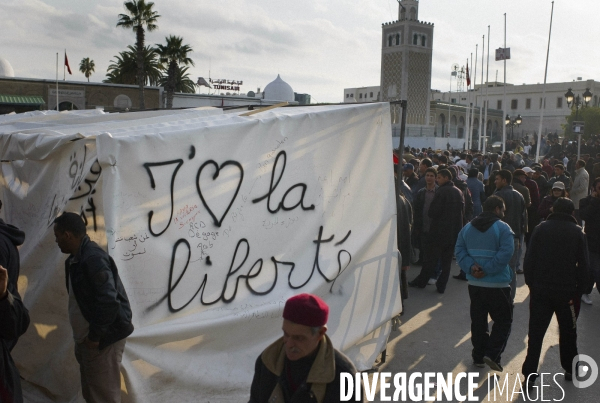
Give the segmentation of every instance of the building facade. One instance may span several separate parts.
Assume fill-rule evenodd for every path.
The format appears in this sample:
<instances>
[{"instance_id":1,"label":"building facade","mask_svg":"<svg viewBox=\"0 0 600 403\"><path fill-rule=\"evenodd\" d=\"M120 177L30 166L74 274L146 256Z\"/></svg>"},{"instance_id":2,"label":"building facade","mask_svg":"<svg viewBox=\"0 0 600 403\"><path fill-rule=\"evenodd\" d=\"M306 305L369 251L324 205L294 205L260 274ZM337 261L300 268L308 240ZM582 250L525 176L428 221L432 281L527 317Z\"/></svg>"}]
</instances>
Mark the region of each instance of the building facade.
<instances>
[{"instance_id":1,"label":"building facade","mask_svg":"<svg viewBox=\"0 0 600 403\"><path fill-rule=\"evenodd\" d=\"M588 106L600 106L600 82L593 80L577 80L577 81L557 83L547 83L545 98L543 84L528 84L518 85L506 84L506 105L504 105L504 90L503 83L490 82L483 86L477 85L469 94L465 92L444 92L432 91L432 99L443 102L462 103L467 103L467 95L469 95L476 106L483 106L486 98L486 90L489 103L489 107L505 112L512 118L521 115L523 123L518 127L513 127L513 134L515 138L522 138L528 135L538 135L540 119L543 106L542 134L555 133L564 133L563 125L567 124L567 118L571 113L571 109L566 101L565 94L571 87L573 94L581 96L588 88L592 94L592 99ZM507 138L511 137L511 130L507 128ZM502 132L502 125L499 130Z\"/></svg>"},{"instance_id":2,"label":"building facade","mask_svg":"<svg viewBox=\"0 0 600 403\"><path fill-rule=\"evenodd\" d=\"M127 85L87 82L58 81L58 100L59 110L76 110L100 108L108 112L113 112L139 109L139 87L134 85ZM0 114L15 112L19 113L31 110L55 110L57 103L57 82L53 80L7 77L0 77L0 95L6 95L7 102L0 103ZM160 108L163 91L162 87L145 87L144 95L147 110ZM26 105L18 102L18 97L23 97L27 100L41 98L41 102L37 105Z\"/></svg>"}]
</instances>

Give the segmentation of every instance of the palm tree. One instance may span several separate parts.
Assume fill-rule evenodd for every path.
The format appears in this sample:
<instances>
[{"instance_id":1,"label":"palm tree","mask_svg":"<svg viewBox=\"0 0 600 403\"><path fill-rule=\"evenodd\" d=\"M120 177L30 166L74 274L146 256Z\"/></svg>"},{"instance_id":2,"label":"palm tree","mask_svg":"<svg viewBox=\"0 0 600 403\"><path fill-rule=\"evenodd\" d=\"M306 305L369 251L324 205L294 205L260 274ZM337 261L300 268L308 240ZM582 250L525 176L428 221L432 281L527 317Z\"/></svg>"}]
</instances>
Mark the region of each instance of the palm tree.
<instances>
[{"instance_id":1,"label":"palm tree","mask_svg":"<svg viewBox=\"0 0 600 403\"><path fill-rule=\"evenodd\" d=\"M159 55L161 63L167 64L167 78L165 87L167 94L167 109L172 109L173 95L176 87L177 71L180 65L190 65L194 66L192 59L188 57L188 53L194 52L189 45L182 45L183 38L177 36L171 35L165 38L167 45L157 44L157 52Z\"/></svg>"},{"instance_id":2,"label":"palm tree","mask_svg":"<svg viewBox=\"0 0 600 403\"><path fill-rule=\"evenodd\" d=\"M189 93L195 93L196 90L194 81L190 79L188 72L187 74L188 67L184 67L178 66L176 69L174 84L174 92ZM168 76L163 75L158 85L162 86L166 88L168 80Z\"/></svg>"},{"instance_id":3,"label":"palm tree","mask_svg":"<svg viewBox=\"0 0 600 403\"><path fill-rule=\"evenodd\" d=\"M125 28L131 28L136 34L137 64L137 82L139 86L140 109L145 109L144 96L144 61L143 57L145 33L144 26L150 33L158 28L156 22L160 16L157 12L153 10L154 3L150 2L146 3L145 0L131 0L123 4L129 14L119 14L119 20L116 26L121 26Z\"/></svg>"},{"instance_id":4,"label":"palm tree","mask_svg":"<svg viewBox=\"0 0 600 403\"><path fill-rule=\"evenodd\" d=\"M126 51L120 52L111 63L108 67L107 72L107 77L102 81L107 83L126 84L134 85L138 83L137 74L137 51L135 47L129 45ZM161 78L164 67L159 61L158 55L155 48L146 46L142 52L145 69L142 79L142 84L154 86L158 85Z\"/></svg>"},{"instance_id":5,"label":"palm tree","mask_svg":"<svg viewBox=\"0 0 600 403\"><path fill-rule=\"evenodd\" d=\"M80 72L82 72L88 80L89 83L89 78L95 70L95 64L93 60L92 59L91 61L89 57L87 58L83 58L80 63L79 68Z\"/></svg>"}]
</instances>

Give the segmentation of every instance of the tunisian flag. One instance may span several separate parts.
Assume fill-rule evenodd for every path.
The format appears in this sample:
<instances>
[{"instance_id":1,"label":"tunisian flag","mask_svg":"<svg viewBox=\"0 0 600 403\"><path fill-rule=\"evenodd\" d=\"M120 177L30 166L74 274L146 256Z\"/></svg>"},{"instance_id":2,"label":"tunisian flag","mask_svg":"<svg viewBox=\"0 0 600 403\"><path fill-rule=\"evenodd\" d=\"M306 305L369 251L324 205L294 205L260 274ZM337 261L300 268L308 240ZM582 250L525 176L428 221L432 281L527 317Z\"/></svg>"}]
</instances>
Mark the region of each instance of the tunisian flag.
<instances>
[{"instance_id":1,"label":"tunisian flag","mask_svg":"<svg viewBox=\"0 0 600 403\"><path fill-rule=\"evenodd\" d=\"M71 76L72 74L69 64L67 56L66 51L65 52L64 65L66 66L67 70L68 71Z\"/></svg>"},{"instance_id":2,"label":"tunisian flag","mask_svg":"<svg viewBox=\"0 0 600 403\"><path fill-rule=\"evenodd\" d=\"M469 74L468 60L467 62L466 73L466 79L467 87L470 87L471 82Z\"/></svg>"}]
</instances>

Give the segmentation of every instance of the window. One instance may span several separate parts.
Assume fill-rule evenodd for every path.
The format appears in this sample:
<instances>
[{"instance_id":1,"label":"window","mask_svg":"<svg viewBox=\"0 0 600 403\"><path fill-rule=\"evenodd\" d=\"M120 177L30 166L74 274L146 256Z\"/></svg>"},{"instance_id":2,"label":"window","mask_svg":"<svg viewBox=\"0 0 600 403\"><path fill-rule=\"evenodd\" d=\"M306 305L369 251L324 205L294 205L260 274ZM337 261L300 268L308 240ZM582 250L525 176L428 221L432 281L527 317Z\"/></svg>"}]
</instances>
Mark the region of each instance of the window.
<instances>
[{"instance_id":1,"label":"window","mask_svg":"<svg viewBox=\"0 0 600 403\"><path fill-rule=\"evenodd\" d=\"M527 109L531 109L531 99L529 98L526 99L526 104L525 108Z\"/></svg>"},{"instance_id":2,"label":"window","mask_svg":"<svg viewBox=\"0 0 600 403\"><path fill-rule=\"evenodd\" d=\"M361 92L359 95L359 99L362 99L363 95Z\"/></svg>"},{"instance_id":3,"label":"window","mask_svg":"<svg viewBox=\"0 0 600 403\"><path fill-rule=\"evenodd\" d=\"M350 97L354 98L354 94L350 94Z\"/></svg>"},{"instance_id":4,"label":"window","mask_svg":"<svg viewBox=\"0 0 600 403\"><path fill-rule=\"evenodd\" d=\"M393 42L391 41L393 41L393 37L390 35L388 39L388 47L391 47Z\"/></svg>"},{"instance_id":5,"label":"window","mask_svg":"<svg viewBox=\"0 0 600 403\"><path fill-rule=\"evenodd\" d=\"M370 92L370 98L374 97L373 96L373 92Z\"/></svg>"},{"instance_id":6,"label":"window","mask_svg":"<svg viewBox=\"0 0 600 403\"><path fill-rule=\"evenodd\" d=\"M421 36L421 44L424 48L426 45L426 38L423 34L423 36Z\"/></svg>"},{"instance_id":7,"label":"window","mask_svg":"<svg viewBox=\"0 0 600 403\"><path fill-rule=\"evenodd\" d=\"M512 101L511 99L511 108L512 110L516 110L518 107L518 101L517 99L513 99Z\"/></svg>"},{"instance_id":8,"label":"window","mask_svg":"<svg viewBox=\"0 0 600 403\"><path fill-rule=\"evenodd\" d=\"M347 92L346 97L347 98L349 98L350 93L349 95Z\"/></svg>"},{"instance_id":9,"label":"window","mask_svg":"<svg viewBox=\"0 0 600 403\"><path fill-rule=\"evenodd\" d=\"M379 101L380 96L380 92L378 92L377 98Z\"/></svg>"},{"instance_id":10,"label":"window","mask_svg":"<svg viewBox=\"0 0 600 403\"><path fill-rule=\"evenodd\" d=\"M452 98L451 101L451 103L455 104L456 102L456 98Z\"/></svg>"},{"instance_id":11,"label":"window","mask_svg":"<svg viewBox=\"0 0 600 403\"><path fill-rule=\"evenodd\" d=\"M400 35L398 34L396 34L396 45L400 45Z\"/></svg>"},{"instance_id":12,"label":"window","mask_svg":"<svg viewBox=\"0 0 600 403\"><path fill-rule=\"evenodd\" d=\"M563 102L562 103L563 99L562 97L558 97L557 100L557 108L562 108Z\"/></svg>"},{"instance_id":13,"label":"window","mask_svg":"<svg viewBox=\"0 0 600 403\"><path fill-rule=\"evenodd\" d=\"M413 45L418 45L418 36L419 35L415 34L413 36Z\"/></svg>"},{"instance_id":14,"label":"window","mask_svg":"<svg viewBox=\"0 0 600 403\"><path fill-rule=\"evenodd\" d=\"M502 110L502 100L498 100L497 103L497 108L495 109Z\"/></svg>"}]
</instances>

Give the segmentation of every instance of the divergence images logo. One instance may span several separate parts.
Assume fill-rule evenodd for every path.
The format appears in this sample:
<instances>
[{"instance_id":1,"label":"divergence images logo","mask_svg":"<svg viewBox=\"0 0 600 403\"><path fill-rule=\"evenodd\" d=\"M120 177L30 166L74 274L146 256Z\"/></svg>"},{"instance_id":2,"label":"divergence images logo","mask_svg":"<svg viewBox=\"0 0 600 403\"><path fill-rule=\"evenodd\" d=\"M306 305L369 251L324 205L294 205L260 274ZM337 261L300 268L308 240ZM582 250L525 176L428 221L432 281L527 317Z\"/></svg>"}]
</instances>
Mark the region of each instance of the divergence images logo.
<instances>
[{"instance_id":1,"label":"divergence images logo","mask_svg":"<svg viewBox=\"0 0 600 403\"><path fill-rule=\"evenodd\" d=\"M572 367L573 383L575 387L580 388L586 388L590 386L597 380L599 371L598 366L594 359L587 355L581 354L575 356L572 362Z\"/></svg>"}]
</instances>

